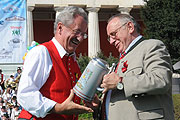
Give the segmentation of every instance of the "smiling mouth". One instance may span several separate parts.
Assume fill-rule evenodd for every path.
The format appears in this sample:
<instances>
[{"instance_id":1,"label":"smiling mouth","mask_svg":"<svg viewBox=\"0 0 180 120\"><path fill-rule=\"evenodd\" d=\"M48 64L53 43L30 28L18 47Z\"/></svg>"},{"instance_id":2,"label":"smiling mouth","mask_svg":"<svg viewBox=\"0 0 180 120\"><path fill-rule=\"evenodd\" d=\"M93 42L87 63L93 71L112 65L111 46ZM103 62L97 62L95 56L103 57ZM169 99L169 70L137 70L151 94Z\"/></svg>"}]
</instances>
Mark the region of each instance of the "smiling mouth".
<instances>
[{"instance_id":1,"label":"smiling mouth","mask_svg":"<svg viewBox=\"0 0 180 120\"><path fill-rule=\"evenodd\" d=\"M118 48L119 44L120 43L114 45L116 46L114 47Z\"/></svg>"},{"instance_id":2,"label":"smiling mouth","mask_svg":"<svg viewBox=\"0 0 180 120\"><path fill-rule=\"evenodd\" d=\"M117 49L120 45L121 42L120 39L118 43L115 42L114 44Z\"/></svg>"},{"instance_id":3,"label":"smiling mouth","mask_svg":"<svg viewBox=\"0 0 180 120\"><path fill-rule=\"evenodd\" d=\"M81 42L76 38L72 38L71 41L73 44L77 45Z\"/></svg>"}]
</instances>

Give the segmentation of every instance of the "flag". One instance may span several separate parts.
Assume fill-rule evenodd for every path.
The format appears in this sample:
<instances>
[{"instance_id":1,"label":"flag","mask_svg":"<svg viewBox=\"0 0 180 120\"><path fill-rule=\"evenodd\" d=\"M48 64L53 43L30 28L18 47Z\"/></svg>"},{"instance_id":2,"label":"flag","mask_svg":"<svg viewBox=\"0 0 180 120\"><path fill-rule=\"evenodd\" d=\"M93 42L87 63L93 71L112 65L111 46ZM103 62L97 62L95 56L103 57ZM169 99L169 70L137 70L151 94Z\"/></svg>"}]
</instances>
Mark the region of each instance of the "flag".
<instances>
[{"instance_id":1,"label":"flag","mask_svg":"<svg viewBox=\"0 0 180 120\"><path fill-rule=\"evenodd\" d=\"M23 63L23 59L22 59L27 49L27 41L26 16L26 0L0 0L0 63Z\"/></svg>"}]
</instances>

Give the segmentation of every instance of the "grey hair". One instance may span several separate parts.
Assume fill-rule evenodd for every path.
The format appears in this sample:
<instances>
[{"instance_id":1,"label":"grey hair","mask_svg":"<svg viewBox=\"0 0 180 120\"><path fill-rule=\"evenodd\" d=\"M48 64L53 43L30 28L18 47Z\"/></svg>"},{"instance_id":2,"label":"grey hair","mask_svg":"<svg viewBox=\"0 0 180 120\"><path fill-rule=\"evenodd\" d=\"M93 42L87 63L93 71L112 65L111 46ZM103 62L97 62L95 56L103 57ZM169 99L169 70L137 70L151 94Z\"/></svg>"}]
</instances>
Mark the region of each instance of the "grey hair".
<instances>
[{"instance_id":1,"label":"grey hair","mask_svg":"<svg viewBox=\"0 0 180 120\"><path fill-rule=\"evenodd\" d=\"M56 19L54 23L54 35L56 32L57 26L59 22L63 22L61 23L63 24L68 27L68 26L72 24L77 15L78 15L82 16L87 23L88 23L88 17L86 12L81 8L74 6L67 6L69 7L65 7L63 11L60 12Z\"/></svg>"},{"instance_id":2,"label":"grey hair","mask_svg":"<svg viewBox=\"0 0 180 120\"><path fill-rule=\"evenodd\" d=\"M113 18L117 18L115 17L119 18L120 21L124 23L131 21L134 25L135 29L139 34L141 29L140 26L131 15L125 14L118 13L120 14L118 14L117 14L113 16L110 18L109 17L108 24Z\"/></svg>"}]
</instances>

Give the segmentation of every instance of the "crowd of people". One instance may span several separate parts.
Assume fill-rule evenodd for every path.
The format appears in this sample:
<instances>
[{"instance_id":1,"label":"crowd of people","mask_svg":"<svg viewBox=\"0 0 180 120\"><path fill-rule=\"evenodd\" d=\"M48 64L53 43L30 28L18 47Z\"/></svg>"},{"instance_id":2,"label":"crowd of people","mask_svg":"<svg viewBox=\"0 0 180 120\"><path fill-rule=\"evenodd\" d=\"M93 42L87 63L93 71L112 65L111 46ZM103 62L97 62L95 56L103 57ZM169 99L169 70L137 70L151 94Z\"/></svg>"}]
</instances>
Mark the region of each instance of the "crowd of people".
<instances>
[{"instance_id":1,"label":"crowd of people","mask_svg":"<svg viewBox=\"0 0 180 120\"><path fill-rule=\"evenodd\" d=\"M17 120L20 112L21 112L22 108L21 107L17 101L17 93L18 85L22 70L20 66L19 68L18 66L17 71L15 74L11 74L8 78L5 77L5 73L4 75L2 69L0 69L0 82L1 80L0 89L0 120Z\"/></svg>"}]
</instances>

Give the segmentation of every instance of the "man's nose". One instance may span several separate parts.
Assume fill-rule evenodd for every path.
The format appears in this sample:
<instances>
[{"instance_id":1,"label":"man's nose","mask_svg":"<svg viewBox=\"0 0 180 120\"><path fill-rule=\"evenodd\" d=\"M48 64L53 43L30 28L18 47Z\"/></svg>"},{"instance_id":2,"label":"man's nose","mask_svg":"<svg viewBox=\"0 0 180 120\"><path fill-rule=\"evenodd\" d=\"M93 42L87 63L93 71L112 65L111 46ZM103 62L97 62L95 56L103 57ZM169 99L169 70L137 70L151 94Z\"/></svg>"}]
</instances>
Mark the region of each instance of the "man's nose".
<instances>
[{"instance_id":1,"label":"man's nose","mask_svg":"<svg viewBox=\"0 0 180 120\"><path fill-rule=\"evenodd\" d=\"M116 40L111 38L109 42L110 42L111 45L114 45Z\"/></svg>"}]
</instances>

